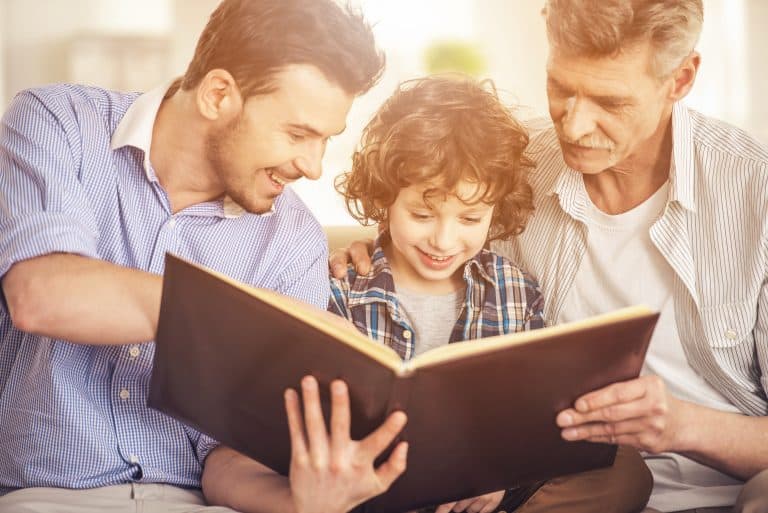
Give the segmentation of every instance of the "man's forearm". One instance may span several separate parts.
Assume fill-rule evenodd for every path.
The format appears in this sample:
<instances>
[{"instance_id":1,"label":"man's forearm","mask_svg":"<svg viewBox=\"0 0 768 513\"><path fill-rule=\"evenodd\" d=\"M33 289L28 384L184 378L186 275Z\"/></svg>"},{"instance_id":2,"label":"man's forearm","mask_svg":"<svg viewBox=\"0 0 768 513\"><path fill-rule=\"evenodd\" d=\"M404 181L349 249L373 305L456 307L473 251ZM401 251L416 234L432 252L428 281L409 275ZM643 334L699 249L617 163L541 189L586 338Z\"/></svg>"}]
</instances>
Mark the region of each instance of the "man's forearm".
<instances>
[{"instance_id":1,"label":"man's forearm","mask_svg":"<svg viewBox=\"0 0 768 513\"><path fill-rule=\"evenodd\" d=\"M685 409L685 423L681 431L677 436L676 451L688 457L736 477L746 480L768 467L768 417L753 417L732 413L722 412L691 403L681 401L681 407Z\"/></svg>"},{"instance_id":2,"label":"man's forearm","mask_svg":"<svg viewBox=\"0 0 768 513\"><path fill-rule=\"evenodd\" d=\"M244 513L295 513L295 507L292 500L289 482L287 478L227 447L221 446L210 453L206 459L202 478L204 495L209 504L214 505L226 506Z\"/></svg>"},{"instance_id":3,"label":"man's forearm","mask_svg":"<svg viewBox=\"0 0 768 513\"><path fill-rule=\"evenodd\" d=\"M70 254L52 254L16 263L3 278L2 285L13 323L21 330L82 344L125 344L152 341L156 331L162 287L162 277L102 261Z\"/></svg>"}]
</instances>

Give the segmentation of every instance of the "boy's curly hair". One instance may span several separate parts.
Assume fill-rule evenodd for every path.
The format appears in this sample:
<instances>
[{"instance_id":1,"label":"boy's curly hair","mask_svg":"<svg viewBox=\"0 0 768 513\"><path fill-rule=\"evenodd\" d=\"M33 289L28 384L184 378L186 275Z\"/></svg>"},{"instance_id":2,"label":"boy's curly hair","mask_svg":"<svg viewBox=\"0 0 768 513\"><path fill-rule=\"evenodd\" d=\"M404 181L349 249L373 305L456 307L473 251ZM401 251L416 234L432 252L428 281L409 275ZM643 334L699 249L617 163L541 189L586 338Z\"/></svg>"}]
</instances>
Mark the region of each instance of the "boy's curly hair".
<instances>
[{"instance_id":1,"label":"boy's curly hair","mask_svg":"<svg viewBox=\"0 0 768 513\"><path fill-rule=\"evenodd\" d=\"M434 185L425 191L424 200L429 204L428 198L453 193L460 182L465 180L479 185L481 194L475 199L495 206L488 238L498 239L522 233L533 208L532 191L527 181L527 172L535 164L522 154L528 143L527 132L500 100L491 80L480 82L461 75L441 75L407 81L385 102L365 129L359 149L354 153L352 170L335 178L335 187L345 197L347 208L352 216L363 224L387 223L387 210L394 202L401 189L416 184Z\"/></svg>"}]
</instances>

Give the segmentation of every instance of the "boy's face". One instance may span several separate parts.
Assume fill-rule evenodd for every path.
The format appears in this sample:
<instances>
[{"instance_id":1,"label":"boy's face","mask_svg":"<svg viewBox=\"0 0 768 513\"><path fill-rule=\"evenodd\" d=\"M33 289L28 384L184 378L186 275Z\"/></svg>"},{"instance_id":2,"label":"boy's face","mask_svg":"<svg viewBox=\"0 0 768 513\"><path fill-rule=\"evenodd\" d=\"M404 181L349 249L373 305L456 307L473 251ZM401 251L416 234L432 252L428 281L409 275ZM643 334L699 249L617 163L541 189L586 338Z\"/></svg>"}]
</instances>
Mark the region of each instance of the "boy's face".
<instances>
[{"instance_id":1,"label":"boy's face","mask_svg":"<svg viewBox=\"0 0 768 513\"><path fill-rule=\"evenodd\" d=\"M395 201L388 209L389 230L392 242L390 247L385 250L391 266L397 286L414 292L428 294L446 294L462 286L463 265L483 248L488 234L493 212L493 206L478 201L482 192L475 183L461 182L453 193L445 196L437 195L428 197L429 204L425 203L422 193L433 186L428 184L416 185L401 189Z\"/></svg>"},{"instance_id":2,"label":"boy's face","mask_svg":"<svg viewBox=\"0 0 768 513\"><path fill-rule=\"evenodd\" d=\"M285 185L301 178L318 179L321 174L321 162L328 138L343 131L353 97L338 86L328 81L317 68L307 65L295 65L277 73L274 78L276 91L250 97L244 103L239 117L210 135L206 145L206 157L225 193L251 214L269 211L274 201L283 191Z\"/></svg>"}]
</instances>

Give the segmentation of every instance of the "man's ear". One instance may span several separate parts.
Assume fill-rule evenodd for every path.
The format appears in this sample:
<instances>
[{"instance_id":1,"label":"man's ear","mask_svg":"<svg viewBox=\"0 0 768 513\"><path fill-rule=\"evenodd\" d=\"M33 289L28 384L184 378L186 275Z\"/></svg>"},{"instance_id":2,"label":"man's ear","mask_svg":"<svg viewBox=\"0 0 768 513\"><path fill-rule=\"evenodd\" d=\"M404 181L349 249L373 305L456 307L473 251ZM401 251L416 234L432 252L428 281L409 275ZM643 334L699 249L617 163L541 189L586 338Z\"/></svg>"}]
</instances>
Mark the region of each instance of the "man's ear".
<instances>
[{"instance_id":1,"label":"man's ear","mask_svg":"<svg viewBox=\"0 0 768 513\"><path fill-rule=\"evenodd\" d=\"M700 54L694 50L683 61L673 74L672 78L673 82L670 92L670 99L674 102L682 99L688 94L694 85L701 60Z\"/></svg>"},{"instance_id":2,"label":"man's ear","mask_svg":"<svg viewBox=\"0 0 768 513\"><path fill-rule=\"evenodd\" d=\"M196 95L196 104L201 115L207 119L213 121L221 120L228 121L237 117L243 108L243 99L234 77L224 69L213 69L204 76L197 88Z\"/></svg>"}]
</instances>

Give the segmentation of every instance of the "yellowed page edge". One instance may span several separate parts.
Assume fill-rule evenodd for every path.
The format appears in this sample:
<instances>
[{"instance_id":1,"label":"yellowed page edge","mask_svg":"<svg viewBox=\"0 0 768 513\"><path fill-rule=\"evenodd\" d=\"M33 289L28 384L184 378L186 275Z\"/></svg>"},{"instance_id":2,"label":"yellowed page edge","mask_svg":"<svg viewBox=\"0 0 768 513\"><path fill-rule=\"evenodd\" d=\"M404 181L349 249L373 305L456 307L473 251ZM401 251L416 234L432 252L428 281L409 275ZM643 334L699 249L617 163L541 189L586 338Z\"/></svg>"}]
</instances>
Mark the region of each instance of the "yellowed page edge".
<instances>
[{"instance_id":1,"label":"yellowed page edge","mask_svg":"<svg viewBox=\"0 0 768 513\"><path fill-rule=\"evenodd\" d=\"M445 345L428 351L414 358L407 367L413 369L433 365L447 361L458 359L470 354L480 354L496 350L505 347L529 343L534 343L540 339L554 335L569 333L615 321L653 314L653 310L643 305L636 305L582 320L539 329L473 340L469 343L457 343Z\"/></svg>"},{"instance_id":2,"label":"yellowed page edge","mask_svg":"<svg viewBox=\"0 0 768 513\"><path fill-rule=\"evenodd\" d=\"M292 298L267 289L256 288L233 279L217 271L184 259L174 255L174 257L235 287L296 318L299 322L303 322L333 337L384 365L398 374L402 374L405 366L397 353L387 346L380 344L360 333L350 323L349 328L339 326L330 318L325 318L324 313L342 322L347 321L331 313L320 310L313 306ZM299 315L297 311L302 311L306 315Z\"/></svg>"}]
</instances>

